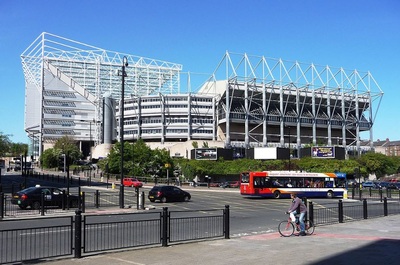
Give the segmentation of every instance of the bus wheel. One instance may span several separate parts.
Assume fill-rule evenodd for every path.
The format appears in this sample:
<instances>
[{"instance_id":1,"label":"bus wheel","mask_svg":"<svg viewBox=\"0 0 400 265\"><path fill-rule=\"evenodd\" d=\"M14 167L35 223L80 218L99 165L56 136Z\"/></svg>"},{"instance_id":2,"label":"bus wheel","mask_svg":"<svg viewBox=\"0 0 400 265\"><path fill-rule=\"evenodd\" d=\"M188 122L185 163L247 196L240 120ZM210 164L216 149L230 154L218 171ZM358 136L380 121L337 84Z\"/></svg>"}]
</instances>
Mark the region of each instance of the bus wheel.
<instances>
[{"instance_id":1,"label":"bus wheel","mask_svg":"<svg viewBox=\"0 0 400 265\"><path fill-rule=\"evenodd\" d=\"M334 195L332 191L328 191L327 194L327 198L332 199Z\"/></svg>"},{"instance_id":2,"label":"bus wheel","mask_svg":"<svg viewBox=\"0 0 400 265\"><path fill-rule=\"evenodd\" d=\"M276 190L275 192L274 190L274 198L279 199L281 194L280 193L280 192Z\"/></svg>"}]
</instances>

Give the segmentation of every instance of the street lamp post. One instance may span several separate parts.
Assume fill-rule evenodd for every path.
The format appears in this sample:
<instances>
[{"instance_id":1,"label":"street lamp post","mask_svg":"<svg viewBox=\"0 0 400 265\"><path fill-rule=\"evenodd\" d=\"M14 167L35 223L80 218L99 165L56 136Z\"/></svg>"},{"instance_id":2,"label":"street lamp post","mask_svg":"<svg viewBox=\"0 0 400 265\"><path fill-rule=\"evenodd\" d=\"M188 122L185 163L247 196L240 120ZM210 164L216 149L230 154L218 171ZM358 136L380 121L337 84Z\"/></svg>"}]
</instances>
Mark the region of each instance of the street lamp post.
<instances>
[{"instance_id":1,"label":"street lamp post","mask_svg":"<svg viewBox=\"0 0 400 265\"><path fill-rule=\"evenodd\" d=\"M90 130L89 139L89 150L90 158L90 162L92 162L92 122L90 119L89 124L89 132Z\"/></svg>"},{"instance_id":2,"label":"street lamp post","mask_svg":"<svg viewBox=\"0 0 400 265\"><path fill-rule=\"evenodd\" d=\"M91 149L92 143L91 145L92 137L91 124L91 120L79 120L82 122L89 122L89 149L90 163L91 161Z\"/></svg>"},{"instance_id":3,"label":"street lamp post","mask_svg":"<svg viewBox=\"0 0 400 265\"><path fill-rule=\"evenodd\" d=\"M125 80L126 74L125 69L128 65L128 60L126 56L123 57L122 69L119 73L122 77L121 95L120 112L120 140L121 148L120 153L121 153L120 174L120 200L119 202L120 208L124 208L124 187L123 183L124 173L124 104L125 84Z\"/></svg>"},{"instance_id":4,"label":"street lamp post","mask_svg":"<svg viewBox=\"0 0 400 265\"><path fill-rule=\"evenodd\" d=\"M289 164L288 162L289 171L291 171L291 149L290 145L291 141L291 135L290 126L288 126L289 136L288 134L289 148Z\"/></svg>"}]
</instances>

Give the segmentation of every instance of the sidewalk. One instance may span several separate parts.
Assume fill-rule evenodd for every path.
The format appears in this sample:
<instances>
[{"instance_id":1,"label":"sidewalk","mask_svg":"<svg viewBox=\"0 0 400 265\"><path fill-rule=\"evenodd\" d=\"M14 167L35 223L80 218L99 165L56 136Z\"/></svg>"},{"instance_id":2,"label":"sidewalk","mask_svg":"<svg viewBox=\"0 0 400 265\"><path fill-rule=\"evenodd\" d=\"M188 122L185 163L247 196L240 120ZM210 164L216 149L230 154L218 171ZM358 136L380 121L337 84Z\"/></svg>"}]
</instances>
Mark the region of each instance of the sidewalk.
<instances>
[{"instance_id":1,"label":"sidewalk","mask_svg":"<svg viewBox=\"0 0 400 265\"><path fill-rule=\"evenodd\" d=\"M77 264L115 265L120 264L150 265L187 265L192 264L196 265L225 264L291 264L333 265L350 264L397 264L400 260L400 214L385 217L332 225L316 227L314 235L302 237L295 236L287 238L281 237L277 231L265 234L258 234L228 239L222 239L175 245L167 247L157 247L127 250L121 252L105 253L86 257L79 259L63 259L46 262L46 264L62 265Z\"/></svg>"}]
</instances>

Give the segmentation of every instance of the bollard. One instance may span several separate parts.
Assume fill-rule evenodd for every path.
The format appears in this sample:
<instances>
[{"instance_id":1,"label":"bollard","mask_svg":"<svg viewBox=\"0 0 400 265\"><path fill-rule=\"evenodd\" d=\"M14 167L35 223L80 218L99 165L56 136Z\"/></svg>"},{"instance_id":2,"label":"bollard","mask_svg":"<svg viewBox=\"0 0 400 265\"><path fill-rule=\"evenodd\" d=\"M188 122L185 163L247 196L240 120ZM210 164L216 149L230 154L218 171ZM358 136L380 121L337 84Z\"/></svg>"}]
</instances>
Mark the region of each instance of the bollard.
<instances>
[{"instance_id":1,"label":"bollard","mask_svg":"<svg viewBox=\"0 0 400 265\"><path fill-rule=\"evenodd\" d=\"M79 185L78 190L78 209L80 209L81 211L82 207L81 209L82 201L82 195L81 188Z\"/></svg>"},{"instance_id":2,"label":"bollard","mask_svg":"<svg viewBox=\"0 0 400 265\"><path fill-rule=\"evenodd\" d=\"M341 200L339 200L338 209L338 217L339 223L343 223L344 222L343 219L344 221L343 210L343 201Z\"/></svg>"},{"instance_id":3,"label":"bollard","mask_svg":"<svg viewBox=\"0 0 400 265\"><path fill-rule=\"evenodd\" d=\"M225 239L230 239L230 214L229 205L225 205L224 214L224 231Z\"/></svg>"},{"instance_id":4,"label":"bollard","mask_svg":"<svg viewBox=\"0 0 400 265\"><path fill-rule=\"evenodd\" d=\"M100 197L100 193L99 190L96 190L95 195L95 208L99 208L100 204L99 201Z\"/></svg>"},{"instance_id":5,"label":"bollard","mask_svg":"<svg viewBox=\"0 0 400 265\"><path fill-rule=\"evenodd\" d=\"M4 193L0 192L0 220L2 220L3 219L5 214L4 213L4 208L5 210L4 203L5 205L4 198Z\"/></svg>"},{"instance_id":6,"label":"bollard","mask_svg":"<svg viewBox=\"0 0 400 265\"><path fill-rule=\"evenodd\" d=\"M388 216L388 208L387 199L385 196L384 201L384 216Z\"/></svg>"},{"instance_id":7,"label":"bollard","mask_svg":"<svg viewBox=\"0 0 400 265\"><path fill-rule=\"evenodd\" d=\"M135 187L136 200L137 204L137 209L139 210L140 208L140 204L141 206L140 202L141 198L140 199L139 188L137 187Z\"/></svg>"},{"instance_id":8,"label":"bollard","mask_svg":"<svg viewBox=\"0 0 400 265\"><path fill-rule=\"evenodd\" d=\"M138 209L139 209L143 210L144 208L145 195L143 191L140 193L140 194L138 202Z\"/></svg>"},{"instance_id":9,"label":"bollard","mask_svg":"<svg viewBox=\"0 0 400 265\"><path fill-rule=\"evenodd\" d=\"M45 214L45 204L44 206L45 202L45 195L42 191L41 198L41 203L40 210L41 216L44 216Z\"/></svg>"},{"instance_id":10,"label":"bollard","mask_svg":"<svg viewBox=\"0 0 400 265\"><path fill-rule=\"evenodd\" d=\"M82 213L85 213L85 207L86 209L85 204L85 192L82 192L81 207Z\"/></svg>"},{"instance_id":11,"label":"bollard","mask_svg":"<svg viewBox=\"0 0 400 265\"><path fill-rule=\"evenodd\" d=\"M368 212L367 201L365 198L363 201L363 218L366 219L368 218Z\"/></svg>"},{"instance_id":12,"label":"bollard","mask_svg":"<svg viewBox=\"0 0 400 265\"><path fill-rule=\"evenodd\" d=\"M81 213L82 213L79 209L75 211L76 215L75 216L75 240L74 257L77 258L81 258L82 256L82 249L81 245L82 241L82 217Z\"/></svg>"},{"instance_id":13,"label":"bollard","mask_svg":"<svg viewBox=\"0 0 400 265\"><path fill-rule=\"evenodd\" d=\"M309 202L309 207L308 211L309 215L309 220L313 222L311 223L314 223L315 226L314 217L314 206L312 201Z\"/></svg>"},{"instance_id":14,"label":"bollard","mask_svg":"<svg viewBox=\"0 0 400 265\"><path fill-rule=\"evenodd\" d=\"M163 247L167 247L168 245L168 218L169 216L168 211L168 207L163 207L161 218L162 218L162 224L161 222L162 228L162 245Z\"/></svg>"}]
</instances>

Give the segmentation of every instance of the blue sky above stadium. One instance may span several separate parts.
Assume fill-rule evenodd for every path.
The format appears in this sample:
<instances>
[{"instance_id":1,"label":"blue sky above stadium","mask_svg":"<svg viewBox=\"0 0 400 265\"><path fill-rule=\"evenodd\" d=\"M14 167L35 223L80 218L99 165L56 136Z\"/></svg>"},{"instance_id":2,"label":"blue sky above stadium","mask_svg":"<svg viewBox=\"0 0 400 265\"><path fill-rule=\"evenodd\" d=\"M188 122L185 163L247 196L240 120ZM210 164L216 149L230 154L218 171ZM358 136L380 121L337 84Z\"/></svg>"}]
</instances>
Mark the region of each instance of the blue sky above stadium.
<instances>
[{"instance_id":1,"label":"blue sky above stadium","mask_svg":"<svg viewBox=\"0 0 400 265\"><path fill-rule=\"evenodd\" d=\"M160 1L156 0L140 1L121 0L109 1L62 0L58 1L46 0L25 1L4 0L0 2L0 89L2 96L0 107L0 132L10 135L13 142L28 142L24 129L24 111L25 95L24 78L19 56L43 31L108 50L183 64L183 72L204 73L204 80L216 69L226 51L307 63L370 72L385 94L380 105L376 102L373 108L378 111L373 136L374 140L381 139L400 140L399 126L400 122L400 91L398 87L400 83L400 2L396 0L368 1L354 0L321 1L313 0L296 1L250 0L245 1L225 0L182 1L178 0ZM362 134L362 139L367 139L370 134Z\"/></svg>"}]
</instances>

